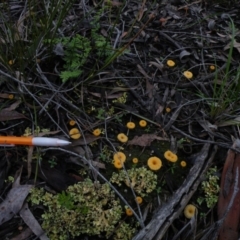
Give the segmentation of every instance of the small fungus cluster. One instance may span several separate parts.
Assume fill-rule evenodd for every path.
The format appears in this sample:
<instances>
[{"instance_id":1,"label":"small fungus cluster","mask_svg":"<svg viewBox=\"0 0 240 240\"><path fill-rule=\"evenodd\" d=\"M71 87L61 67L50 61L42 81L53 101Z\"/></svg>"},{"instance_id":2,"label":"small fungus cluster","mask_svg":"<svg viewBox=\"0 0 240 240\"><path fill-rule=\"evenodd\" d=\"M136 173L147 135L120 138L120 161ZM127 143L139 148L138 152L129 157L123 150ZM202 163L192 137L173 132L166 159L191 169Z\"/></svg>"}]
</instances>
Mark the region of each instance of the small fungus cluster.
<instances>
[{"instance_id":1,"label":"small fungus cluster","mask_svg":"<svg viewBox=\"0 0 240 240\"><path fill-rule=\"evenodd\" d=\"M193 73L190 71L184 71L183 74L185 78L189 79L189 80L193 78ZM172 68L177 64L172 60L167 60L166 64L167 64L168 67ZM212 71L216 70L215 69L215 66L211 65L209 69Z\"/></svg>"},{"instance_id":2,"label":"small fungus cluster","mask_svg":"<svg viewBox=\"0 0 240 240\"><path fill-rule=\"evenodd\" d=\"M79 139L81 136L81 134L78 128L72 128L71 130L70 128L69 134L72 139Z\"/></svg>"},{"instance_id":3,"label":"small fungus cluster","mask_svg":"<svg viewBox=\"0 0 240 240\"><path fill-rule=\"evenodd\" d=\"M178 159L177 155L172 152L172 151L169 150L165 152L164 155L165 159L166 159L171 162L176 162Z\"/></svg>"},{"instance_id":4,"label":"small fungus cluster","mask_svg":"<svg viewBox=\"0 0 240 240\"><path fill-rule=\"evenodd\" d=\"M128 137L127 135L123 133L119 133L117 136L117 139L122 143L126 143L128 141ZM130 128L130 130L135 128L136 126L137 125L133 122L131 121L127 123L126 126L129 130ZM141 127L145 127L147 126L147 122L146 121L142 119L142 120L139 121L139 126Z\"/></svg>"},{"instance_id":5,"label":"small fungus cluster","mask_svg":"<svg viewBox=\"0 0 240 240\"><path fill-rule=\"evenodd\" d=\"M126 155L122 152L116 152L115 154L114 152L113 159L113 163L115 168L120 169L122 168L124 163L126 160Z\"/></svg>"}]
</instances>

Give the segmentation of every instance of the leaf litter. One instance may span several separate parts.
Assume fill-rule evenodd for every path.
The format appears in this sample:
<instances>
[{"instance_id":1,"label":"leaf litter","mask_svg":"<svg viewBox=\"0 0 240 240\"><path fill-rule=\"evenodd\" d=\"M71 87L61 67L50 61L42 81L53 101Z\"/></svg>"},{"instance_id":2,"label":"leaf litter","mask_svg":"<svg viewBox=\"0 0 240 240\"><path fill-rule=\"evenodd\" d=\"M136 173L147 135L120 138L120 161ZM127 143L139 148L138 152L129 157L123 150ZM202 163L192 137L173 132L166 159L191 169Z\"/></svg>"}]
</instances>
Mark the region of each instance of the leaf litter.
<instances>
[{"instance_id":1,"label":"leaf litter","mask_svg":"<svg viewBox=\"0 0 240 240\"><path fill-rule=\"evenodd\" d=\"M150 146L151 144L154 140L165 141L169 141L169 139L167 138L165 138L157 136L157 134L144 134L140 136L135 136L132 140L128 141L128 145L135 145L143 147Z\"/></svg>"},{"instance_id":2,"label":"leaf litter","mask_svg":"<svg viewBox=\"0 0 240 240\"><path fill-rule=\"evenodd\" d=\"M0 225L4 223L12 218L17 214L18 214L21 209L26 198L29 193L30 189L34 186L32 185L20 185L20 181L22 169L20 169L16 174L16 179L13 184L11 189L8 193L5 199L0 205Z\"/></svg>"}]
</instances>

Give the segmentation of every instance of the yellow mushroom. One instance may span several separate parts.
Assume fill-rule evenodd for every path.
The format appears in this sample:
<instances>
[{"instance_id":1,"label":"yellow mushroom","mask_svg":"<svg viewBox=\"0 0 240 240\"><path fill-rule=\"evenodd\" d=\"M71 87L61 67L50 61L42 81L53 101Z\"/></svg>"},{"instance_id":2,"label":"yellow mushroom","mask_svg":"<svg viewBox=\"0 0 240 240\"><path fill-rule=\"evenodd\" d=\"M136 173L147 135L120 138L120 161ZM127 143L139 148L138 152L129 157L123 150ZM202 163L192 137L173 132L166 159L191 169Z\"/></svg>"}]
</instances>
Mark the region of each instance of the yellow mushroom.
<instances>
[{"instance_id":1,"label":"yellow mushroom","mask_svg":"<svg viewBox=\"0 0 240 240\"><path fill-rule=\"evenodd\" d=\"M182 167L186 167L187 165L186 161L181 161L180 164Z\"/></svg>"},{"instance_id":2,"label":"yellow mushroom","mask_svg":"<svg viewBox=\"0 0 240 240\"><path fill-rule=\"evenodd\" d=\"M82 136L81 135L78 129L76 128L72 128L69 132L70 137L73 139L78 139Z\"/></svg>"},{"instance_id":3,"label":"yellow mushroom","mask_svg":"<svg viewBox=\"0 0 240 240\"><path fill-rule=\"evenodd\" d=\"M165 111L168 113L171 112L171 108L167 107L166 107Z\"/></svg>"},{"instance_id":4,"label":"yellow mushroom","mask_svg":"<svg viewBox=\"0 0 240 240\"><path fill-rule=\"evenodd\" d=\"M192 72L188 71L184 71L183 75L188 79L191 79L193 76Z\"/></svg>"},{"instance_id":5,"label":"yellow mushroom","mask_svg":"<svg viewBox=\"0 0 240 240\"><path fill-rule=\"evenodd\" d=\"M136 199L135 199L138 204L141 204L143 201L142 197L138 196L137 195Z\"/></svg>"},{"instance_id":6,"label":"yellow mushroom","mask_svg":"<svg viewBox=\"0 0 240 240\"><path fill-rule=\"evenodd\" d=\"M146 127L147 126L147 122L145 120L141 120L140 119L139 124L141 127Z\"/></svg>"},{"instance_id":7,"label":"yellow mushroom","mask_svg":"<svg viewBox=\"0 0 240 240\"><path fill-rule=\"evenodd\" d=\"M76 123L76 121L74 120L70 120L69 123L70 126L74 126Z\"/></svg>"},{"instance_id":8,"label":"yellow mushroom","mask_svg":"<svg viewBox=\"0 0 240 240\"><path fill-rule=\"evenodd\" d=\"M9 94L8 97L10 100L14 99L14 95L13 94Z\"/></svg>"},{"instance_id":9,"label":"yellow mushroom","mask_svg":"<svg viewBox=\"0 0 240 240\"><path fill-rule=\"evenodd\" d=\"M126 126L127 126L128 129L134 129L135 127L135 123L133 122L128 122Z\"/></svg>"},{"instance_id":10,"label":"yellow mushroom","mask_svg":"<svg viewBox=\"0 0 240 240\"><path fill-rule=\"evenodd\" d=\"M132 216L133 214L132 210L130 208L126 208L126 215L128 216Z\"/></svg>"},{"instance_id":11,"label":"yellow mushroom","mask_svg":"<svg viewBox=\"0 0 240 240\"><path fill-rule=\"evenodd\" d=\"M113 164L115 168L120 169L123 167L123 162L121 160L115 159L117 160L113 160Z\"/></svg>"},{"instance_id":12,"label":"yellow mushroom","mask_svg":"<svg viewBox=\"0 0 240 240\"><path fill-rule=\"evenodd\" d=\"M195 214L196 211L197 213L197 208L193 205L192 204L188 204L185 208L184 210L184 214L186 218L191 219Z\"/></svg>"},{"instance_id":13,"label":"yellow mushroom","mask_svg":"<svg viewBox=\"0 0 240 240\"><path fill-rule=\"evenodd\" d=\"M149 158L147 163L149 168L152 170L159 170L162 166L162 161L157 157L151 157Z\"/></svg>"},{"instance_id":14,"label":"yellow mushroom","mask_svg":"<svg viewBox=\"0 0 240 240\"><path fill-rule=\"evenodd\" d=\"M136 164L138 163L138 158L133 158L132 161L135 165Z\"/></svg>"},{"instance_id":15,"label":"yellow mushroom","mask_svg":"<svg viewBox=\"0 0 240 240\"><path fill-rule=\"evenodd\" d=\"M169 150L168 150L164 153L164 157L169 161L172 162L176 162L178 159L177 155L172 152Z\"/></svg>"},{"instance_id":16,"label":"yellow mushroom","mask_svg":"<svg viewBox=\"0 0 240 240\"><path fill-rule=\"evenodd\" d=\"M169 60L168 59L167 64L169 67L174 67L175 66L175 62L173 60Z\"/></svg>"},{"instance_id":17,"label":"yellow mushroom","mask_svg":"<svg viewBox=\"0 0 240 240\"><path fill-rule=\"evenodd\" d=\"M124 143L128 141L128 137L123 133L119 133L117 136L117 138L120 142Z\"/></svg>"},{"instance_id":18,"label":"yellow mushroom","mask_svg":"<svg viewBox=\"0 0 240 240\"><path fill-rule=\"evenodd\" d=\"M113 157L114 161L118 160L122 162L123 164L126 160L126 155L122 152L118 152L114 153Z\"/></svg>"},{"instance_id":19,"label":"yellow mushroom","mask_svg":"<svg viewBox=\"0 0 240 240\"><path fill-rule=\"evenodd\" d=\"M212 72L213 71L217 68L213 65L210 65L209 68Z\"/></svg>"},{"instance_id":20,"label":"yellow mushroom","mask_svg":"<svg viewBox=\"0 0 240 240\"><path fill-rule=\"evenodd\" d=\"M101 134L101 130L98 128L99 129L95 129L93 132L94 137L95 136L99 136Z\"/></svg>"}]
</instances>

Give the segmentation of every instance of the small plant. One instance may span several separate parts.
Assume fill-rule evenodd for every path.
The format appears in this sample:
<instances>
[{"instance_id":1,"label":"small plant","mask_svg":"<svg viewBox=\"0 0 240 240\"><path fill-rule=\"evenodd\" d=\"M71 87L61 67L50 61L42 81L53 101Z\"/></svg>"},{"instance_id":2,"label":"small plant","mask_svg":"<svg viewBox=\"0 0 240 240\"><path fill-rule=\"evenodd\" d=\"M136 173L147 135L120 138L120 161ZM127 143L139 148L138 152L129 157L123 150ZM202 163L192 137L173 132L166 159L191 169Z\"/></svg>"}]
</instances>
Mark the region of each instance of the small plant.
<instances>
[{"instance_id":1,"label":"small plant","mask_svg":"<svg viewBox=\"0 0 240 240\"><path fill-rule=\"evenodd\" d=\"M99 21L100 17L100 13L95 15L95 19L90 23L92 24L91 35L88 37L82 36L79 34L77 34L73 37L63 37L52 39L48 39L44 42L51 44L56 44L55 53L61 56L65 62L63 69L60 74L60 79L61 77L63 83L70 79L79 77L83 72L83 68L87 61L91 53L96 53L99 58L106 56L110 56L112 53L112 48L108 40L104 37L98 33L100 26Z\"/></svg>"},{"instance_id":2,"label":"small plant","mask_svg":"<svg viewBox=\"0 0 240 240\"><path fill-rule=\"evenodd\" d=\"M61 206L66 208L70 210L74 209L75 208L74 205L74 200L71 196L71 195L63 191L62 193L58 194L58 201Z\"/></svg>"},{"instance_id":3,"label":"small plant","mask_svg":"<svg viewBox=\"0 0 240 240\"><path fill-rule=\"evenodd\" d=\"M112 161L112 150L109 149L108 145L104 145L100 154L100 159L105 162L107 163L111 163Z\"/></svg>"},{"instance_id":4,"label":"small plant","mask_svg":"<svg viewBox=\"0 0 240 240\"><path fill-rule=\"evenodd\" d=\"M104 120L105 118L105 110L103 108L99 108L97 112L97 114L96 118L98 118L100 120Z\"/></svg>"},{"instance_id":5,"label":"small plant","mask_svg":"<svg viewBox=\"0 0 240 240\"><path fill-rule=\"evenodd\" d=\"M206 181L203 181L201 185L201 188L205 195L205 197L199 197L197 200L198 204L200 204L201 205L205 201L208 208L211 208L217 203L218 199L218 195L220 190L219 183L218 185L219 178L216 174L217 170L217 167L215 167L209 169L206 175Z\"/></svg>"},{"instance_id":6,"label":"small plant","mask_svg":"<svg viewBox=\"0 0 240 240\"><path fill-rule=\"evenodd\" d=\"M54 168L57 164L56 160L53 156L53 158L48 160L48 162L50 166L50 168Z\"/></svg>"},{"instance_id":7,"label":"small plant","mask_svg":"<svg viewBox=\"0 0 240 240\"><path fill-rule=\"evenodd\" d=\"M125 115L123 114L118 114L120 115L115 115L115 118L118 123L122 123L122 117Z\"/></svg>"},{"instance_id":8,"label":"small plant","mask_svg":"<svg viewBox=\"0 0 240 240\"><path fill-rule=\"evenodd\" d=\"M126 103L127 99L128 96L126 92L124 92L122 96L121 96L115 100L111 101L114 103L122 103L122 104Z\"/></svg>"},{"instance_id":9,"label":"small plant","mask_svg":"<svg viewBox=\"0 0 240 240\"><path fill-rule=\"evenodd\" d=\"M63 66L63 70L60 74L60 76L63 82L65 82L69 79L71 78L75 78L79 77L82 73L81 69L86 62L92 48L91 49L90 41L86 38L78 34L76 34L73 38L67 37L58 38L51 40L47 40L44 42L48 43L52 43L57 45L55 46L60 46L60 48L64 48L64 53L60 55L63 55L63 60L66 62Z\"/></svg>"}]
</instances>

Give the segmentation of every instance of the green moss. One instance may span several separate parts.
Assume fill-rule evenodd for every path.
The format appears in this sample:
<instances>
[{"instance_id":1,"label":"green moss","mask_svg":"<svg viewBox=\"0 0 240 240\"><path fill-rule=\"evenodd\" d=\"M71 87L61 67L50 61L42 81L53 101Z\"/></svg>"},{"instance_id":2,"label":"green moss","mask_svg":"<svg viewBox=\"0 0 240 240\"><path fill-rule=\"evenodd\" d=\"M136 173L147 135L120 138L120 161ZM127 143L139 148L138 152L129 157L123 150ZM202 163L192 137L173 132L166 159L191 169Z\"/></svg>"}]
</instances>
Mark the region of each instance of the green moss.
<instances>
[{"instance_id":1,"label":"green moss","mask_svg":"<svg viewBox=\"0 0 240 240\"><path fill-rule=\"evenodd\" d=\"M65 192L55 195L46 192L42 189L36 189L32 190L29 200L32 204L43 204L46 208L44 213L42 216L43 221L42 226L46 232L50 239L69 239L69 237L75 237L82 234L93 235L103 235L107 238L114 233L117 225L120 222L123 212L122 208L118 199L117 200L114 193L110 188L108 184L101 184L97 182L92 182L89 178L84 181L69 187ZM123 224L116 232L121 232L126 238L114 238L117 239L131 239L134 231L134 229L127 225ZM128 235L124 234L128 231Z\"/></svg>"},{"instance_id":2,"label":"green moss","mask_svg":"<svg viewBox=\"0 0 240 240\"><path fill-rule=\"evenodd\" d=\"M133 228L128 224L124 222L120 224L120 225L116 230L114 234L114 235L113 239L116 240L125 240L132 239L133 234L135 233L136 229Z\"/></svg>"},{"instance_id":3,"label":"green moss","mask_svg":"<svg viewBox=\"0 0 240 240\"><path fill-rule=\"evenodd\" d=\"M122 170L117 173L113 173L113 174L110 180L111 182L116 184L120 186L124 183L130 188L130 184L129 180L130 178L131 184L131 185L137 194L143 197L147 195L153 191L156 187L157 183L157 175L156 175L151 171L145 168L146 167L143 167L139 168L133 168L126 171Z\"/></svg>"}]
</instances>

